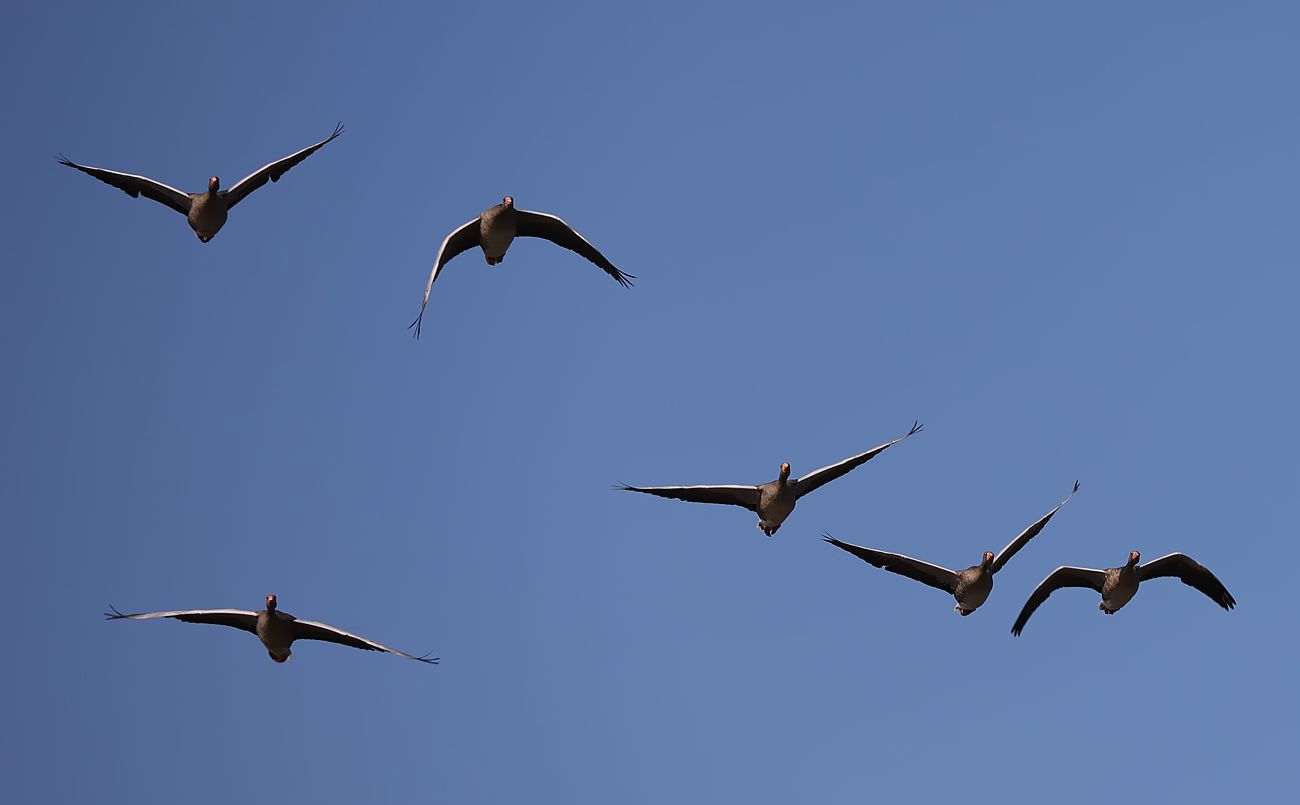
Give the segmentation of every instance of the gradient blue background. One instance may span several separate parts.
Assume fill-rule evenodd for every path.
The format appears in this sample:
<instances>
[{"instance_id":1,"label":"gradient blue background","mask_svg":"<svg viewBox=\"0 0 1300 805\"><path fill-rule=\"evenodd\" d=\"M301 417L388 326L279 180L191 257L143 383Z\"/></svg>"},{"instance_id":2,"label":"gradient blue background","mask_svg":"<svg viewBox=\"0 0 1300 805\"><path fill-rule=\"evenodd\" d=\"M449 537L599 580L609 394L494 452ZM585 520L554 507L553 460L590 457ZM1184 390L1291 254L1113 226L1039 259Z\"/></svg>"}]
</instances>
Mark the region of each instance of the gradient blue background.
<instances>
[{"instance_id":1,"label":"gradient blue background","mask_svg":"<svg viewBox=\"0 0 1300 805\"><path fill-rule=\"evenodd\" d=\"M1298 13L1292 4L894 4L847 11L838 4L449 4L364 10L357 4L129 4L7 4L0 49L5 97L2 497L6 630L2 787L9 802L829 803L1036 800L1276 801L1291 785L1300 730L1295 613L1297 448ZM469 252L443 272L418 343L406 331L443 235L508 193L523 207L560 213L639 282L627 291L574 255L539 241L519 241L496 269ZM1015 640L1008 628L1033 585L1060 563L1110 567L1135 547L1150 558L1181 549L1211 567L1240 601L1231 614L1173 580L1154 583L1113 619L1084 591L1058 592ZM805 500L773 540L762 537L750 512L615 493L609 485L768 481L783 460L800 473L899 436L918 417L927 430ZM326 136L337 119L347 133L239 206L213 243L200 245L180 216L57 165L54 154L199 190L214 172L226 182ZM101 611L258 606L273 591L286 611L443 659L439 668L313 642L277 667L249 634L167 621L104 623ZM1078 477L1082 491L1005 571L978 614L957 618L950 598L822 545L819 532L961 568L1003 544L1063 497Z\"/></svg>"}]
</instances>

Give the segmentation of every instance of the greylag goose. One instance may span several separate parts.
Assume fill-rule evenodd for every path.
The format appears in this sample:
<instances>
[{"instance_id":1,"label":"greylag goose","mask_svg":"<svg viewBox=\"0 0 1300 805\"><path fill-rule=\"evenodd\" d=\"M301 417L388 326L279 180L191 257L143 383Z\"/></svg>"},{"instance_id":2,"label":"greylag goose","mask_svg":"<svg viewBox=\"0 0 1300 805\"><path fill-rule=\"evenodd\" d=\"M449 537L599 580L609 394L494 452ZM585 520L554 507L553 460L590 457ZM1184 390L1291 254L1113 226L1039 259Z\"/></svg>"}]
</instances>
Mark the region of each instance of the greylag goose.
<instances>
[{"instance_id":1,"label":"greylag goose","mask_svg":"<svg viewBox=\"0 0 1300 805\"><path fill-rule=\"evenodd\" d=\"M341 134L343 130L341 122L329 137L320 142L266 165L244 178L228 190L221 191L218 176L210 176L207 193L190 194L146 177L77 164L61 156L57 159L62 164L81 171L123 191L132 197L144 196L161 203L184 215L200 241L205 243L211 240L226 222L229 210L251 193L266 184L268 180L275 182L286 172Z\"/></svg>"},{"instance_id":2,"label":"greylag goose","mask_svg":"<svg viewBox=\"0 0 1300 805\"><path fill-rule=\"evenodd\" d=\"M733 485L713 485L640 487L618 484L616 488L625 491L634 491L683 501L741 506L759 514L758 528L771 538L793 510L798 499L860 466L893 445L922 430L923 426L917 421L905 435L867 451L819 469L795 480L790 480L791 464L781 463L777 480L755 486Z\"/></svg>"},{"instance_id":3,"label":"greylag goose","mask_svg":"<svg viewBox=\"0 0 1300 805\"><path fill-rule=\"evenodd\" d=\"M1133 550L1124 566L1104 570L1067 566L1059 567L1034 589L1012 627L1012 635L1019 635L1034 612L1055 590L1065 587L1084 587L1093 589L1101 594L1100 610L1107 614L1114 614L1133 598L1142 582L1153 578L1173 577L1198 590L1227 611L1235 607L1235 600L1222 583L1205 567L1182 553L1172 553L1145 564L1139 564L1141 556L1139 551Z\"/></svg>"},{"instance_id":4,"label":"greylag goose","mask_svg":"<svg viewBox=\"0 0 1300 805\"><path fill-rule=\"evenodd\" d=\"M266 609L256 612L232 609L189 610L131 614L124 614L115 609L105 615L108 620L170 618L185 622L223 625L237 628L256 634L266 648L271 659L278 663L286 662L291 656L290 646L296 640L317 640L331 642L360 649L380 651L435 665L439 659L426 656L415 656L322 623L302 620L277 609L277 597L273 594L266 596Z\"/></svg>"},{"instance_id":5,"label":"greylag goose","mask_svg":"<svg viewBox=\"0 0 1300 805\"><path fill-rule=\"evenodd\" d=\"M955 571L906 556L845 543L825 534L825 541L857 556L872 565L907 577L952 594L958 603L954 610L963 616L971 614L986 601L993 587L993 576L1020 550L1043 529L1060 508L1070 500L1079 487L1077 480L1069 496L1018 535L996 555L990 551L984 552L981 563L963 570Z\"/></svg>"},{"instance_id":6,"label":"greylag goose","mask_svg":"<svg viewBox=\"0 0 1300 805\"><path fill-rule=\"evenodd\" d=\"M635 276L619 270L596 248L563 220L551 214L517 209L511 196L504 196L502 203L484 211L449 234L441 245L428 281L419 313L408 329L415 328L414 337L419 338L422 318L429 299L432 287L444 265L458 255L476 246L481 247L486 261L489 265L500 264L515 237L531 237L542 238L579 254L602 269L622 285L628 288Z\"/></svg>"}]
</instances>

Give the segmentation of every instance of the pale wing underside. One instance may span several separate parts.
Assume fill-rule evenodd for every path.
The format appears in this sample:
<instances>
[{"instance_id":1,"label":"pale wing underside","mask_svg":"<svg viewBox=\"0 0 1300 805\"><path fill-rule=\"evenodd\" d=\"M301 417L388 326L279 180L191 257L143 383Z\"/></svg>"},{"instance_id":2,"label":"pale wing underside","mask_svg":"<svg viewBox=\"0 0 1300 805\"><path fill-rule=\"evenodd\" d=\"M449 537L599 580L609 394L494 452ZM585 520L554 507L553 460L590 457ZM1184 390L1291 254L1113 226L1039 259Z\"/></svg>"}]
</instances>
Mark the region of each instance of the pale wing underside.
<instances>
[{"instance_id":1,"label":"pale wing underside","mask_svg":"<svg viewBox=\"0 0 1300 805\"><path fill-rule=\"evenodd\" d=\"M1176 552L1159 558L1138 567L1140 581L1153 578L1173 577L1201 592L1226 610L1235 608L1235 600L1222 583L1206 568L1185 554Z\"/></svg>"},{"instance_id":2,"label":"pale wing underside","mask_svg":"<svg viewBox=\"0 0 1300 805\"><path fill-rule=\"evenodd\" d=\"M1037 521L1022 532L998 553L990 568L990 573L996 573L1020 550L1032 539L1040 533L1057 511L1069 501L1078 490L1080 482L1076 481L1072 491L1069 496Z\"/></svg>"},{"instance_id":3,"label":"pale wing underside","mask_svg":"<svg viewBox=\"0 0 1300 805\"><path fill-rule=\"evenodd\" d=\"M757 512L760 494L757 487L737 485L707 485L685 486L641 487L622 485L617 487L625 491L634 491L683 501L703 503L735 505Z\"/></svg>"},{"instance_id":4,"label":"pale wing underside","mask_svg":"<svg viewBox=\"0 0 1300 805\"><path fill-rule=\"evenodd\" d=\"M80 165L60 156L59 163L74 168L121 190L132 197L143 196L161 203L188 217L191 205L190 195L177 189L147 177L119 172L101 168Z\"/></svg>"},{"instance_id":5,"label":"pale wing underside","mask_svg":"<svg viewBox=\"0 0 1300 805\"><path fill-rule=\"evenodd\" d=\"M1032 592L1012 628L1013 634L1018 636L1033 613L1055 590L1065 587L1083 587L1093 589L1100 594L1107 574L1104 570L1066 566L1061 566L1046 577Z\"/></svg>"},{"instance_id":6,"label":"pale wing underside","mask_svg":"<svg viewBox=\"0 0 1300 805\"><path fill-rule=\"evenodd\" d=\"M141 619L170 618L192 623L202 623L228 626L255 633L258 613L243 610L231 609L190 610L129 614L123 614L114 609L111 613L104 613L109 620L128 619Z\"/></svg>"},{"instance_id":7,"label":"pale wing underside","mask_svg":"<svg viewBox=\"0 0 1300 805\"><path fill-rule=\"evenodd\" d=\"M422 318L430 296L432 287L444 265L456 256L480 244L480 218L476 217L451 232L442 242L428 280L418 315L408 328L415 328L414 337L419 338L421 330Z\"/></svg>"},{"instance_id":8,"label":"pale wing underside","mask_svg":"<svg viewBox=\"0 0 1300 805\"><path fill-rule=\"evenodd\" d=\"M302 620L293 621L295 629L295 639L315 640L332 642L360 649L388 652L403 657L435 665L439 659L426 656L416 656L322 623Z\"/></svg>"},{"instance_id":9,"label":"pale wing underside","mask_svg":"<svg viewBox=\"0 0 1300 805\"><path fill-rule=\"evenodd\" d=\"M344 128L339 122L331 135L325 139L283 158L267 164L242 179L222 194L229 209L257 189L265 185L267 181L276 182L282 175L341 134Z\"/></svg>"},{"instance_id":10,"label":"pale wing underside","mask_svg":"<svg viewBox=\"0 0 1300 805\"><path fill-rule=\"evenodd\" d=\"M516 210L516 236L541 238L579 254L602 269L622 285L627 288L636 277L621 271L586 239L559 217L546 213L522 210Z\"/></svg>"},{"instance_id":11,"label":"pale wing underside","mask_svg":"<svg viewBox=\"0 0 1300 805\"><path fill-rule=\"evenodd\" d=\"M825 541L856 556L872 565L951 593L955 592L958 581L958 574L952 570L904 555L886 552L842 542L828 535L823 535Z\"/></svg>"},{"instance_id":12,"label":"pale wing underside","mask_svg":"<svg viewBox=\"0 0 1300 805\"><path fill-rule=\"evenodd\" d=\"M823 485L844 475L873 458L891 446L922 430L923 426L917 421L908 433L903 436L862 453L816 470L801 477L793 484L796 498L802 497Z\"/></svg>"}]
</instances>

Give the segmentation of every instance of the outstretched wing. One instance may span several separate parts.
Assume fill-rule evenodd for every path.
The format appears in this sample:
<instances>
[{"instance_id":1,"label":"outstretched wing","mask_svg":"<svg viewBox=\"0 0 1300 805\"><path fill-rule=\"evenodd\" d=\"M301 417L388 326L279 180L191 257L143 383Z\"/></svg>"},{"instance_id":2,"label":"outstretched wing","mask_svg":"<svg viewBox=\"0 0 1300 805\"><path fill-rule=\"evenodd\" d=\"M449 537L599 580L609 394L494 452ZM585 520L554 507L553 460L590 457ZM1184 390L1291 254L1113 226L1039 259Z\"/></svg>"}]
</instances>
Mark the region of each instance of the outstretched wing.
<instances>
[{"instance_id":1,"label":"outstretched wing","mask_svg":"<svg viewBox=\"0 0 1300 805\"><path fill-rule=\"evenodd\" d=\"M78 170L117 188L134 198L142 195L165 205L184 215L188 215L191 205L190 195L177 189L147 177L113 171L105 169L80 165L60 156L59 163Z\"/></svg>"},{"instance_id":2,"label":"outstretched wing","mask_svg":"<svg viewBox=\"0 0 1300 805\"><path fill-rule=\"evenodd\" d=\"M651 487L637 487L619 484L616 488L626 491L634 491L663 497L691 502L736 505L757 512L760 494L757 487L737 485L707 485Z\"/></svg>"},{"instance_id":3,"label":"outstretched wing","mask_svg":"<svg viewBox=\"0 0 1300 805\"><path fill-rule=\"evenodd\" d=\"M1015 538L997 554L990 568L990 573L996 573L1022 548L1033 538L1039 534L1059 509L1068 502L1079 488L1079 483L1077 479L1070 495L1036 522L1030 526Z\"/></svg>"},{"instance_id":4,"label":"outstretched wing","mask_svg":"<svg viewBox=\"0 0 1300 805\"><path fill-rule=\"evenodd\" d=\"M232 208L251 193L266 184L268 180L272 182L278 181L283 174L304 160L316 151L339 136L343 131L343 125L339 122L332 134L322 141L262 167L250 174L222 193L228 208Z\"/></svg>"},{"instance_id":5,"label":"outstretched wing","mask_svg":"<svg viewBox=\"0 0 1300 805\"><path fill-rule=\"evenodd\" d=\"M295 619L293 623L295 640L314 640L331 642L360 649L386 652L407 658L435 665L439 658L424 656L416 656L322 623Z\"/></svg>"},{"instance_id":6,"label":"outstretched wing","mask_svg":"<svg viewBox=\"0 0 1300 805\"><path fill-rule=\"evenodd\" d=\"M227 609L170 611L148 613L124 614L111 607L111 612L104 613L107 620L169 618L185 622L221 625L233 627L256 634L257 613L243 610Z\"/></svg>"},{"instance_id":7,"label":"outstretched wing","mask_svg":"<svg viewBox=\"0 0 1300 805\"><path fill-rule=\"evenodd\" d=\"M823 540L856 556L874 566L904 576L949 593L955 593L958 581L958 574L952 570L899 554L891 553L846 543L824 534Z\"/></svg>"},{"instance_id":8,"label":"outstretched wing","mask_svg":"<svg viewBox=\"0 0 1300 805\"><path fill-rule=\"evenodd\" d=\"M800 478L792 484L797 499L838 478L875 457L889 447L902 441L924 428L919 422L915 422L907 434L870 450L819 469Z\"/></svg>"},{"instance_id":9,"label":"outstretched wing","mask_svg":"<svg viewBox=\"0 0 1300 805\"><path fill-rule=\"evenodd\" d=\"M1057 568L1034 589L1012 627L1012 635L1019 635L1033 612L1057 589L1065 587L1086 587L1101 593L1105 578L1105 571L1093 569L1067 566Z\"/></svg>"},{"instance_id":10,"label":"outstretched wing","mask_svg":"<svg viewBox=\"0 0 1300 805\"><path fill-rule=\"evenodd\" d=\"M420 335L422 318L429 299L432 287L443 266L453 258L467 250L480 245L480 218L476 217L455 230L446 237L441 245L427 284L419 313L408 329L415 328L414 337L418 339Z\"/></svg>"},{"instance_id":11,"label":"outstretched wing","mask_svg":"<svg viewBox=\"0 0 1300 805\"><path fill-rule=\"evenodd\" d=\"M1183 553L1172 553L1139 566L1138 571L1140 581L1162 577L1176 577L1186 584L1198 590L1226 610L1235 608L1235 600L1222 583L1206 568Z\"/></svg>"},{"instance_id":12,"label":"outstretched wing","mask_svg":"<svg viewBox=\"0 0 1300 805\"><path fill-rule=\"evenodd\" d=\"M631 281L635 276L623 272L616 267L586 239L559 217L545 213L521 210L516 210L516 236L543 238L577 253L604 270L608 274L625 287L632 285Z\"/></svg>"}]
</instances>

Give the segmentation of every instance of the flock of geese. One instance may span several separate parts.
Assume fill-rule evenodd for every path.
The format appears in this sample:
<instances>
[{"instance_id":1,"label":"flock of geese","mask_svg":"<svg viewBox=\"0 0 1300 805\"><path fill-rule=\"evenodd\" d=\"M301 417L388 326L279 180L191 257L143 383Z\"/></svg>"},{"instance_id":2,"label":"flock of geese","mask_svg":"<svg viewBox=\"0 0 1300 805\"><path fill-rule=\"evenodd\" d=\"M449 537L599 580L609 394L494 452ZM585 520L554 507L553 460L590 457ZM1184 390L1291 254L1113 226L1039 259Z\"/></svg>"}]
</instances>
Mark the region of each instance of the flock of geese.
<instances>
[{"instance_id":1,"label":"flock of geese","mask_svg":"<svg viewBox=\"0 0 1300 805\"><path fill-rule=\"evenodd\" d=\"M489 265L501 263L515 237L541 237L582 256L627 288L636 277L619 269L563 219L551 214L517 209L510 195L445 236L434 262L417 317L409 327L418 339L431 290L443 267L456 256L478 245ZM1062 566L1051 573L1033 590L1011 629L1018 636L1034 612L1054 591L1067 587L1089 587L1101 595L1100 610L1111 615L1131 601L1143 581L1171 576L1196 589L1227 611L1235 607L1235 599L1211 571L1183 553L1172 553L1145 564L1135 549L1123 566L1105 569ZM277 182L284 174L343 133L340 123L327 138L256 170L225 191L217 176L211 176L205 193L186 193L148 177L78 164L60 156L59 162L118 188L132 197L144 196L182 213L201 243L211 241L226 223L230 209L269 181ZM918 421L905 435L792 480L790 463L781 463L777 480L757 485L616 486L620 489L690 502L740 506L758 514L758 528L771 538L793 512L798 499L839 478L923 429ZM360 649L386 652L425 663L437 663L439 658L413 655L323 623L298 619L278 609L276 595L267 595L264 610L210 609L124 614L114 608L104 615L111 620L140 620L160 618L233 627L256 634L275 663L288 661L294 640L326 641ZM973 614L991 595L994 575L1038 534L1079 489L1077 480L1070 494L997 553L985 551L979 564L957 571L900 554L846 543L826 534L824 540L872 565L952 594L959 615Z\"/></svg>"}]
</instances>

